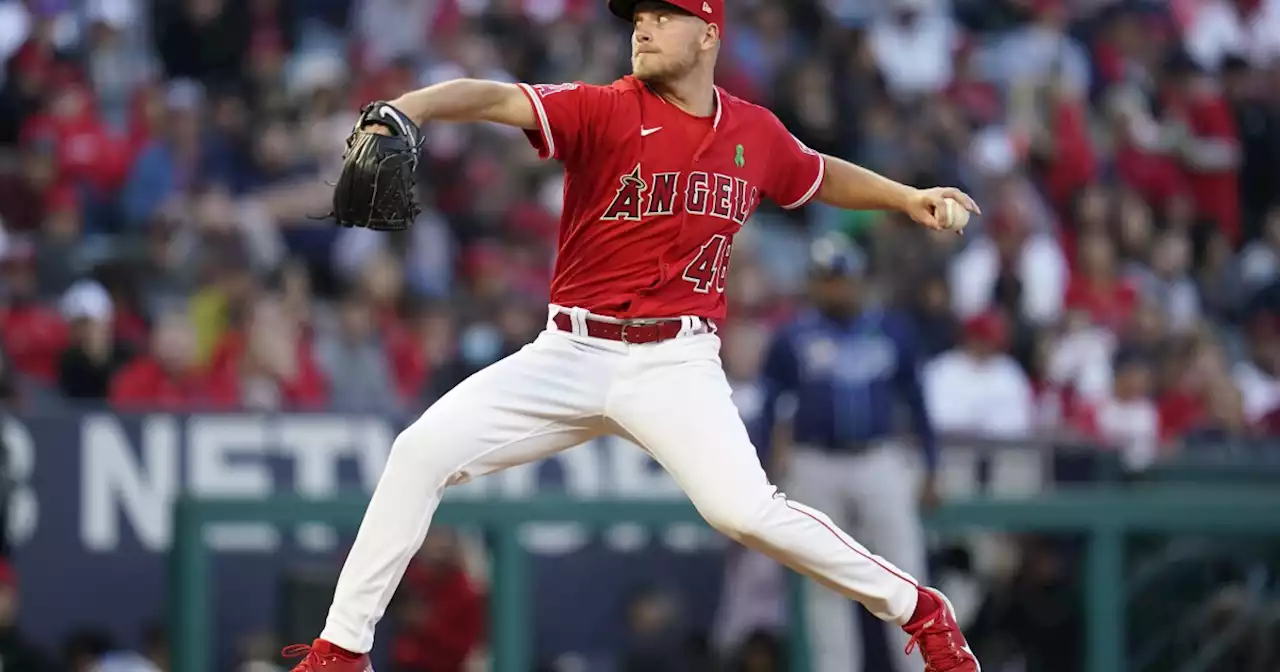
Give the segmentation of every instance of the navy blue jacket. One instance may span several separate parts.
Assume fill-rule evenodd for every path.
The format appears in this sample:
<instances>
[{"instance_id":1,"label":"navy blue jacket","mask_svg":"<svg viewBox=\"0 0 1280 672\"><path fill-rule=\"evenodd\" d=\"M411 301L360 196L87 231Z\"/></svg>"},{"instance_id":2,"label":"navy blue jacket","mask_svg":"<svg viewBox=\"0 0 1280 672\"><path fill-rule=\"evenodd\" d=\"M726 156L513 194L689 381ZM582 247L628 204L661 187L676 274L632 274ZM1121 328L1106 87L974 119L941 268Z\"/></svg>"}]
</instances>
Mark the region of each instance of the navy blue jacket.
<instances>
[{"instance_id":1,"label":"navy blue jacket","mask_svg":"<svg viewBox=\"0 0 1280 672\"><path fill-rule=\"evenodd\" d=\"M937 464L936 438L925 406L919 373L922 362L913 321L907 315L873 308L847 321L836 321L810 309L779 330L766 355L762 376L765 395L760 426L762 448L767 450L777 417L779 400L788 397L794 400L793 435L795 443L821 447L836 451L899 434L902 410L909 411L911 428L924 451L927 465L931 471Z\"/></svg>"}]
</instances>

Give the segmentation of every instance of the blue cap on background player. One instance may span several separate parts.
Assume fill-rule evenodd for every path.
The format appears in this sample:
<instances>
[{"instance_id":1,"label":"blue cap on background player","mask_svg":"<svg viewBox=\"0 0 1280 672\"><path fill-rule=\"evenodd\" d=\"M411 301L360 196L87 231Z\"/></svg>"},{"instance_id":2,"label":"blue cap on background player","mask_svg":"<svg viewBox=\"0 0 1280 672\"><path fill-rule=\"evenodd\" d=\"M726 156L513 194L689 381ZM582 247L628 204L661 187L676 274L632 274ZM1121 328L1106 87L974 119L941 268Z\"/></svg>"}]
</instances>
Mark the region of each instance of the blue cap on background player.
<instances>
[{"instance_id":1,"label":"blue cap on background player","mask_svg":"<svg viewBox=\"0 0 1280 672\"><path fill-rule=\"evenodd\" d=\"M830 234L816 239L810 244L809 267L811 273L822 275L848 277L859 277L866 271L866 260L862 252L842 235Z\"/></svg>"}]
</instances>

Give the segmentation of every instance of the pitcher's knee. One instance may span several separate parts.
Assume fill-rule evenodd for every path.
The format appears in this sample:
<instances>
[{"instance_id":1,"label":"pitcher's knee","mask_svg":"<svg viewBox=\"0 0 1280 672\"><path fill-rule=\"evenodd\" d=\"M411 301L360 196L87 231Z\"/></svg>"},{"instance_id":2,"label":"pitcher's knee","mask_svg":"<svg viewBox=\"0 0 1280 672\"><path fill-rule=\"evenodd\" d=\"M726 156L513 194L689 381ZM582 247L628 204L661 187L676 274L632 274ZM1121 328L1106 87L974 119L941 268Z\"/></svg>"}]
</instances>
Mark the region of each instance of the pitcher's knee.
<instances>
[{"instance_id":1,"label":"pitcher's knee","mask_svg":"<svg viewBox=\"0 0 1280 672\"><path fill-rule=\"evenodd\" d=\"M430 424L423 418L411 425L400 433L393 442L386 470L404 470L421 475L427 483L443 487L452 480L457 466L448 459L449 451L441 449L441 440L433 437Z\"/></svg>"}]
</instances>

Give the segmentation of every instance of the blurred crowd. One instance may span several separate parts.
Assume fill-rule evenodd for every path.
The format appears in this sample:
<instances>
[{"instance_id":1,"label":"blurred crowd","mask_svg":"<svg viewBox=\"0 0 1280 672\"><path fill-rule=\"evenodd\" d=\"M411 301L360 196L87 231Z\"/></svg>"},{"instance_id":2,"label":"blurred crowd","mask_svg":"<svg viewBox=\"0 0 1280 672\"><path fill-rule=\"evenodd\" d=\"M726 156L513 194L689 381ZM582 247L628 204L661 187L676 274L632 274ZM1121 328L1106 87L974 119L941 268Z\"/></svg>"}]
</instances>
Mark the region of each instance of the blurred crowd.
<instances>
[{"instance_id":1,"label":"blurred crowd","mask_svg":"<svg viewBox=\"0 0 1280 672\"><path fill-rule=\"evenodd\" d=\"M465 376L525 344L543 327L563 181L557 166L540 163L519 132L491 126L430 125L420 182L424 212L408 232L387 234L337 228L325 217L345 137L361 104L454 77L606 83L628 69L628 31L592 0L0 0L0 392L12 409L103 402L120 409L420 410ZM1000 439L1069 435L1117 448L1134 469L1203 445L1249 448L1280 429L1280 0L739 0L732 2L718 81L735 95L767 105L808 145L918 186L957 185L975 195L985 211L962 236L927 233L886 213L840 212L816 205L792 214L765 207L745 228L736 247L723 360L738 389L749 390L771 329L801 302L807 241L816 233L844 232L867 251L876 295L912 310L932 358L924 373L929 408L941 432ZM771 670L748 655L737 669Z\"/></svg>"},{"instance_id":2,"label":"blurred crowd","mask_svg":"<svg viewBox=\"0 0 1280 672\"><path fill-rule=\"evenodd\" d=\"M557 167L539 164L518 134L497 127L430 125L421 185L426 211L409 231L396 236L334 227L325 216L343 140L361 103L453 77L606 83L627 69L627 31L590 0L316 0L5 0L0 3L0 55L6 62L0 112L4 389L15 404L104 400L120 408L420 409L462 377L520 346L542 327L562 181ZM881 213L843 213L816 206L793 216L765 208L745 230L732 279L732 323L725 325L727 366L743 384L753 379L765 333L792 309L802 291L804 239L816 232L844 231L870 252L876 290L916 311L935 358L927 373L932 408L943 431L1007 438L1069 431L1121 447L1132 466L1145 465L1197 438L1245 440L1275 429L1280 396L1276 280L1280 262L1280 66L1280 3L1270 0L837 0L770 3L742 1L732 7L719 82L736 95L767 104L808 144L919 186L956 183L976 195L987 213L961 238L931 236Z\"/></svg>"}]
</instances>

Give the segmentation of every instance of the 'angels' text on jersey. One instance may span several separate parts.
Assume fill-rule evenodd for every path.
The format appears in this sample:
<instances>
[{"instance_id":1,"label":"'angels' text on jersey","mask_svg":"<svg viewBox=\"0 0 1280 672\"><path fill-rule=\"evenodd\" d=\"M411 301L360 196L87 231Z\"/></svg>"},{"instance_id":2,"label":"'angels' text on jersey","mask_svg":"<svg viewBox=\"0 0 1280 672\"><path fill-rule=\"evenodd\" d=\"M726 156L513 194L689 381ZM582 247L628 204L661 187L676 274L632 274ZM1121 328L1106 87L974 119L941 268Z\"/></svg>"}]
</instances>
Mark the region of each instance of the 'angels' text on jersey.
<instances>
[{"instance_id":1,"label":"'angels' text on jersey","mask_svg":"<svg viewBox=\"0 0 1280 672\"><path fill-rule=\"evenodd\" d=\"M618 177L617 192L599 219L610 221L639 221L648 216L667 216L675 214L677 201L683 203L684 212L694 215L705 215L731 221L740 226L744 224L758 203L758 188L749 184L745 179L714 172L692 171L686 174L679 172L658 172L645 176L638 163L631 171Z\"/></svg>"}]
</instances>

